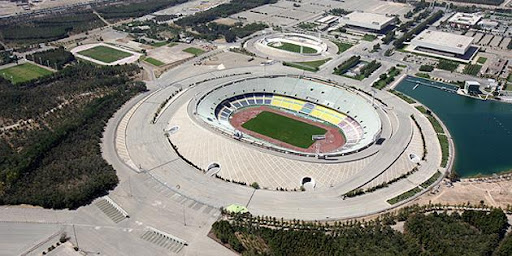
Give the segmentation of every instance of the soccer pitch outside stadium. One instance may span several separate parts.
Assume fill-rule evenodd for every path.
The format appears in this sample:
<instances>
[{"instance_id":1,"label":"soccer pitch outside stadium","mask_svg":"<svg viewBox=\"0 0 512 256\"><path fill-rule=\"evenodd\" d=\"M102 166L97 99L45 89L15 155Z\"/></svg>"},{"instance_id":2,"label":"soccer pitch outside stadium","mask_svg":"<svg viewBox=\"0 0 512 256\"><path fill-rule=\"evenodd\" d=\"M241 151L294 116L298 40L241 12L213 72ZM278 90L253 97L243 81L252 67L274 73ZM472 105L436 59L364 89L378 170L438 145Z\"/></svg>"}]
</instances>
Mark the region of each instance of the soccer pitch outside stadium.
<instances>
[{"instance_id":1,"label":"soccer pitch outside stadium","mask_svg":"<svg viewBox=\"0 0 512 256\"><path fill-rule=\"evenodd\" d=\"M132 54L127 52L122 51L109 47L101 45L100 45L89 49L78 52L79 54L101 61L105 63L111 63L128 57L132 56Z\"/></svg>"},{"instance_id":2,"label":"soccer pitch outside stadium","mask_svg":"<svg viewBox=\"0 0 512 256\"><path fill-rule=\"evenodd\" d=\"M4 79L9 80L12 84L16 84L32 80L44 76L52 74L50 70L43 68L31 63L27 62L19 65L14 66L0 70L0 74Z\"/></svg>"},{"instance_id":3,"label":"soccer pitch outside stadium","mask_svg":"<svg viewBox=\"0 0 512 256\"><path fill-rule=\"evenodd\" d=\"M308 148L315 142L312 138L313 135L323 135L327 132L325 129L309 124L284 116L272 112L264 111L242 125L243 128L256 132L262 135L267 136L300 148Z\"/></svg>"}]
</instances>

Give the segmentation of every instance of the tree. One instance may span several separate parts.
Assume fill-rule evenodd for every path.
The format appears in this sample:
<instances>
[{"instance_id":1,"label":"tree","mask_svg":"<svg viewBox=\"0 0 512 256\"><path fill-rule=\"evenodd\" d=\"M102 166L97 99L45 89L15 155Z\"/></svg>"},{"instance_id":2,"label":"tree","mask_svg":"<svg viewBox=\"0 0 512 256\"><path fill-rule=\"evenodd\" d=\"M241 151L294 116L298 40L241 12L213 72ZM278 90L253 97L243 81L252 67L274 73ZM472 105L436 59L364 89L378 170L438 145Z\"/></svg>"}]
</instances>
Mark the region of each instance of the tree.
<instances>
[{"instance_id":1,"label":"tree","mask_svg":"<svg viewBox=\"0 0 512 256\"><path fill-rule=\"evenodd\" d=\"M251 185L251 187L253 187L255 189L260 189L260 187L258 183L257 182L253 182Z\"/></svg>"}]
</instances>

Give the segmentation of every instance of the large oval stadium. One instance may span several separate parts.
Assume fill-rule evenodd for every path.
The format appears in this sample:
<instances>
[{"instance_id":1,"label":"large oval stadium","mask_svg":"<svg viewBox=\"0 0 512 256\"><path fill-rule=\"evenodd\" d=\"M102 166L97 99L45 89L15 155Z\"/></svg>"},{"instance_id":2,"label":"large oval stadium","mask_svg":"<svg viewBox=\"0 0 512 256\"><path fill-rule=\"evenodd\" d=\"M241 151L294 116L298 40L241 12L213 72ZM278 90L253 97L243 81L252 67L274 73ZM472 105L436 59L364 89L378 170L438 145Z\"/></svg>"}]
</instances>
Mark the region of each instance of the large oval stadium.
<instances>
[{"instance_id":1,"label":"large oval stadium","mask_svg":"<svg viewBox=\"0 0 512 256\"><path fill-rule=\"evenodd\" d=\"M365 215L394 207L387 201L427 181L436 171L441 159L438 141L424 139L435 134L427 119L413 107L395 97L378 91L374 92L337 82L335 76L306 74L285 68L270 70L263 66L214 71L178 79L169 77L170 84L148 95L127 112L117 129L116 149L121 159L134 170L148 175L160 184L190 200L214 207L221 207L235 203L245 205L252 213L291 218L319 219ZM357 191L373 191L379 187L379 193L358 193L356 197L350 197Z\"/></svg>"},{"instance_id":2,"label":"large oval stadium","mask_svg":"<svg viewBox=\"0 0 512 256\"><path fill-rule=\"evenodd\" d=\"M359 95L355 92L343 87L339 87L320 80L294 76L274 76L272 77L258 77L231 82L220 86L204 94L197 104L195 113L206 123L224 133L244 141L267 148L303 156L315 156L319 157L338 156L360 151L374 143L381 133L381 122L378 114L370 102Z\"/></svg>"}]
</instances>

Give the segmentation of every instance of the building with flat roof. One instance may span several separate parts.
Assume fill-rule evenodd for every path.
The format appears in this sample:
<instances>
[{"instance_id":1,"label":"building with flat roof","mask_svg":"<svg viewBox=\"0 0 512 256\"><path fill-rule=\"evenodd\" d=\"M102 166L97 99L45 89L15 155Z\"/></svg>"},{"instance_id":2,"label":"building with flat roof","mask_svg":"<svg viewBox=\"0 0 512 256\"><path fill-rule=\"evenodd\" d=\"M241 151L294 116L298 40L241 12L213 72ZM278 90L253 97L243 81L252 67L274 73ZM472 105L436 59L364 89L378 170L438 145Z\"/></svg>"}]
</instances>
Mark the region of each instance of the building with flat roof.
<instances>
[{"instance_id":1,"label":"building with flat roof","mask_svg":"<svg viewBox=\"0 0 512 256\"><path fill-rule=\"evenodd\" d=\"M448 19L448 23L453 27L464 28L469 28L474 26L484 17L479 13L463 13L459 12L457 13L456 13Z\"/></svg>"},{"instance_id":2,"label":"building with flat roof","mask_svg":"<svg viewBox=\"0 0 512 256\"><path fill-rule=\"evenodd\" d=\"M411 40L411 44L421 47L440 51L457 54L464 54L468 50L471 45L473 41L473 37L466 36L460 35L444 32L429 30L425 30Z\"/></svg>"},{"instance_id":3,"label":"building with flat roof","mask_svg":"<svg viewBox=\"0 0 512 256\"><path fill-rule=\"evenodd\" d=\"M322 17L316 20L317 23L324 24L331 24L338 21L340 17L332 15L328 15L323 17Z\"/></svg>"},{"instance_id":4,"label":"building with flat roof","mask_svg":"<svg viewBox=\"0 0 512 256\"><path fill-rule=\"evenodd\" d=\"M453 60L464 62L469 62L475 55L478 51L478 47L473 46L473 37L454 34L445 32L430 30L424 30L414 38L411 40L410 45L406 48L410 51Z\"/></svg>"},{"instance_id":5,"label":"building with flat roof","mask_svg":"<svg viewBox=\"0 0 512 256\"><path fill-rule=\"evenodd\" d=\"M341 18L340 22L348 26L361 28L375 31L379 31L383 30L394 22L396 18L393 16L356 11L353 12L346 15Z\"/></svg>"}]
</instances>

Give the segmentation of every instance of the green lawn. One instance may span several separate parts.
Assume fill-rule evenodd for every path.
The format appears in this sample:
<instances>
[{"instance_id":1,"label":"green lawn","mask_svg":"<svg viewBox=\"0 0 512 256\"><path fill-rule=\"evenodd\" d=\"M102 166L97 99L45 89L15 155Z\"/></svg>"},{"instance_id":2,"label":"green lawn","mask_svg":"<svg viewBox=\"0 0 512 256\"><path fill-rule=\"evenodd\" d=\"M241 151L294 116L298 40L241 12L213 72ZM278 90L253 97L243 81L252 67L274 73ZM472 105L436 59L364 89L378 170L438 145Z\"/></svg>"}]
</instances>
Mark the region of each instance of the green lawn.
<instances>
[{"instance_id":1,"label":"green lawn","mask_svg":"<svg viewBox=\"0 0 512 256\"><path fill-rule=\"evenodd\" d=\"M370 41L370 42L375 40L377 37L374 35L369 34L365 34L362 38L362 40L369 41Z\"/></svg>"},{"instance_id":2,"label":"green lawn","mask_svg":"<svg viewBox=\"0 0 512 256\"><path fill-rule=\"evenodd\" d=\"M337 55L338 54L340 54L345 51L352 47L354 45L347 43L345 43L337 41L332 41L333 43L337 45L338 49Z\"/></svg>"},{"instance_id":3,"label":"green lawn","mask_svg":"<svg viewBox=\"0 0 512 256\"><path fill-rule=\"evenodd\" d=\"M274 113L272 112L264 111L242 125L243 128L250 130L286 143L302 148L309 148L314 142L312 139L312 135L322 135L326 133L325 129L312 125Z\"/></svg>"},{"instance_id":4,"label":"green lawn","mask_svg":"<svg viewBox=\"0 0 512 256\"><path fill-rule=\"evenodd\" d=\"M105 63L110 63L132 56L132 54L127 52L122 51L106 46L101 45L89 49L78 52L79 54L101 61Z\"/></svg>"},{"instance_id":5,"label":"green lawn","mask_svg":"<svg viewBox=\"0 0 512 256\"><path fill-rule=\"evenodd\" d=\"M418 193L421 192L422 189L420 187L416 187L412 189L397 196L386 201L392 205L405 200L411 197L412 197Z\"/></svg>"},{"instance_id":6,"label":"green lawn","mask_svg":"<svg viewBox=\"0 0 512 256\"><path fill-rule=\"evenodd\" d=\"M168 43L167 41L163 41L161 42L154 42L150 44L151 46L155 47L159 47L167 45Z\"/></svg>"},{"instance_id":7,"label":"green lawn","mask_svg":"<svg viewBox=\"0 0 512 256\"><path fill-rule=\"evenodd\" d=\"M308 71L314 72L318 71L320 66L332 59L330 58L328 58L326 59L314 61L304 62L283 62L283 65L292 67Z\"/></svg>"},{"instance_id":8,"label":"green lawn","mask_svg":"<svg viewBox=\"0 0 512 256\"><path fill-rule=\"evenodd\" d=\"M415 76L418 77L423 78L430 79L430 75L428 73L424 73L418 72L420 73L416 73Z\"/></svg>"},{"instance_id":9,"label":"green lawn","mask_svg":"<svg viewBox=\"0 0 512 256\"><path fill-rule=\"evenodd\" d=\"M441 167L443 167L443 168L447 166L449 154L449 144L447 136L438 134L438 139L440 143L442 152L442 156Z\"/></svg>"},{"instance_id":10,"label":"green lawn","mask_svg":"<svg viewBox=\"0 0 512 256\"><path fill-rule=\"evenodd\" d=\"M464 69L463 72L465 74L476 76L477 76L480 71L482 67L482 65L474 64L467 64Z\"/></svg>"},{"instance_id":11,"label":"green lawn","mask_svg":"<svg viewBox=\"0 0 512 256\"><path fill-rule=\"evenodd\" d=\"M392 90L388 91L394 94L400 98L408 103L408 104L412 104L416 103L416 101L408 96L403 94L399 92L394 90Z\"/></svg>"},{"instance_id":12,"label":"green lawn","mask_svg":"<svg viewBox=\"0 0 512 256\"><path fill-rule=\"evenodd\" d=\"M274 45L276 44L267 44L270 46L275 48L292 52L299 53L301 52L301 46L299 45L285 42L281 42L281 45L279 46ZM302 53L315 53L318 52L314 49L309 47L303 46Z\"/></svg>"},{"instance_id":13,"label":"green lawn","mask_svg":"<svg viewBox=\"0 0 512 256\"><path fill-rule=\"evenodd\" d=\"M487 58L485 57L480 57L477 59L477 63L484 64L487 60Z\"/></svg>"},{"instance_id":14,"label":"green lawn","mask_svg":"<svg viewBox=\"0 0 512 256\"><path fill-rule=\"evenodd\" d=\"M46 69L31 63L24 63L19 65L3 69L0 70L0 75L7 80L11 81L11 83L16 84L32 80L44 76L52 74L52 72Z\"/></svg>"},{"instance_id":15,"label":"green lawn","mask_svg":"<svg viewBox=\"0 0 512 256\"><path fill-rule=\"evenodd\" d=\"M148 57L143 60L153 65L157 66L161 66L165 64L165 63L162 62L158 60L151 57Z\"/></svg>"},{"instance_id":16,"label":"green lawn","mask_svg":"<svg viewBox=\"0 0 512 256\"><path fill-rule=\"evenodd\" d=\"M178 45L178 43L176 42L172 42L168 44L167 47L172 47Z\"/></svg>"},{"instance_id":17,"label":"green lawn","mask_svg":"<svg viewBox=\"0 0 512 256\"><path fill-rule=\"evenodd\" d=\"M190 47L183 50L183 51L194 55L197 56L198 56L204 53L205 52L204 50L192 47Z\"/></svg>"},{"instance_id":18,"label":"green lawn","mask_svg":"<svg viewBox=\"0 0 512 256\"><path fill-rule=\"evenodd\" d=\"M435 174L434 174L427 180L421 184L419 185L424 188L428 188L431 185L441 176L441 172L437 171L436 172Z\"/></svg>"}]
</instances>

